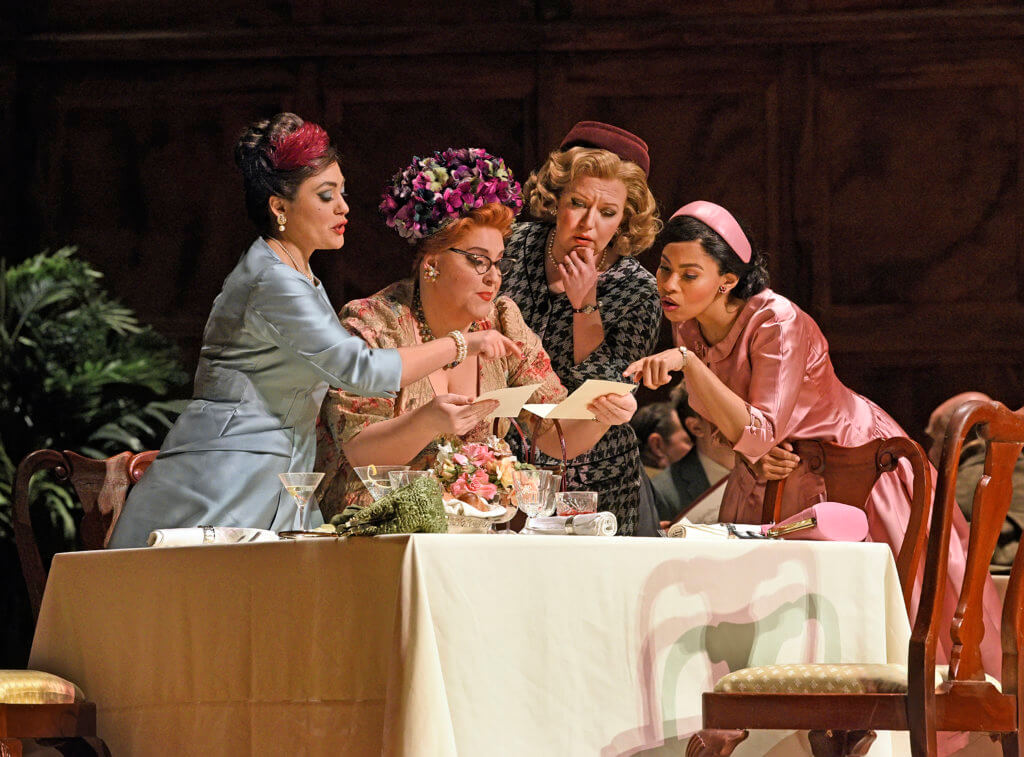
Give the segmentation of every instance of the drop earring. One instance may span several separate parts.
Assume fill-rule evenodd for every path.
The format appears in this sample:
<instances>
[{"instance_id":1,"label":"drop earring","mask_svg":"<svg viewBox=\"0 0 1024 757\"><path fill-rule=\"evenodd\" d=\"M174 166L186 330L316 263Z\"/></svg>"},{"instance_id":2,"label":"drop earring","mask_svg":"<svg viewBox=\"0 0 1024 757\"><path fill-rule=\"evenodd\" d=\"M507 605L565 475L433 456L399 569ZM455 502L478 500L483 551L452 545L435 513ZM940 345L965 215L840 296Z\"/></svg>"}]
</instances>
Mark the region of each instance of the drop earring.
<instances>
[{"instance_id":1,"label":"drop earring","mask_svg":"<svg viewBox=\"0 0 1024 757\"><path fill-rule=\"evenodd\" d=\"M439 270L431 264L425 264L423 268L424 278L431 283L435 283L439 276Z\"/></svg>"},{"instance_id":2,"label":"drop earring","mask_svg":"<svg viewBox=\"0 0 1024 757\"><path fill-rule=\"evenodd\" d=\"M278 231L283 233L287 221L286 217L284 213L278 213L276 218L278 226Z\"/></svg>"}]
</instances>

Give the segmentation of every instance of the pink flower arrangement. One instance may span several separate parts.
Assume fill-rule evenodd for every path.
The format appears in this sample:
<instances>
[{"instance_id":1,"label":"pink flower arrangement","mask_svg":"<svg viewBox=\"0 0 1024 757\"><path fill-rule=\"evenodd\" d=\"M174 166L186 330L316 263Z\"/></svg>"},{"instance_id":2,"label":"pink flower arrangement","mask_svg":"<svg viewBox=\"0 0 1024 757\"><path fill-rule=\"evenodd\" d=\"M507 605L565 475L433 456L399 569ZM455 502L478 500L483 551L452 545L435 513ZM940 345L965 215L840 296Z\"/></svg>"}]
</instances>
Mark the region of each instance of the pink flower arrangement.
<instances>
[{"instance_id":1,"label":"pink flower arrangement","mask_svg":"<svg viewBox=\"0 0 1024 757\"><path fill-rule=\"evenodd\" d=\"M533 466L519 462L503 439L492 436L485 443L453 441L447 438L438 441L438 452L433 468L448 498L463 500L478 509L485 510L497 506L499 498L513 493L511 471L520 468L532 468Z\"/></svg>"},{"instance_id":2,"label":"pink flower arrangement","mask_svg":"<svg viewBox=\"0 0 1024 757\"><path fill-rule=\"evenodd\" d=\"M467 493L471 493L485 500L489 501L497 495L498 489L497 485L492 483L486 470L478 468L473 474L463 473L453 482L449 488L452 495L456 498L460 498Z\"/></svg>"},{"instance_id":3,"label":"pink flower arrangement","mask_svg":"<svg viewBox=\"0 0 1024 757\"><path fill-rule=\"evenodd\" d=\"M439 230L452 220L474 209L489 203L503 203L518 214L523 205L521 187L502 159L477 148L448 149L425 158L414 157L410 165L393 176L391 182L385 187L379 209L389 227L394 228L411 244Z\"/></svg>"}]
</instances>

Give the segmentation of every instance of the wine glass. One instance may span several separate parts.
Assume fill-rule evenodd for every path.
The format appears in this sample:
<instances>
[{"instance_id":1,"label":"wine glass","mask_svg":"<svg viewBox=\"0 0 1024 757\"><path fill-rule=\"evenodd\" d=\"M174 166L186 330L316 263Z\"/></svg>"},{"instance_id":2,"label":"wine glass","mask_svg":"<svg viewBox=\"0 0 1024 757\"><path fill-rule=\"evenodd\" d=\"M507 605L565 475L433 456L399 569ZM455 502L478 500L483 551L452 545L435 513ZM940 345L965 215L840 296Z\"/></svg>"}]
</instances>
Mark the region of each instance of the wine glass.
<instances>
[{"instance_id":1,"label":"wine glass","mask_svg":"<svg viewBox=\"0 0 1024 757\"><path fill-rule=\"evenodd\" d=\"M527 517L527 522L525 528L529 528L530 520L540 515L546 506L550 472L545 470L537 469L523 469L512 471L513 485L518 507Z\"/></svg>"},{"instance_id":2,"label":"wine glass","mask_svg":"<svg viewBox=\"0 0 1024 757\"><path fill-rule=\"evenodd\" d=\"M301 531L309 530L309 516L310 510L307 506L312 497L313 493L324 477L324 472L289 472L277 474L279 478L287 491L295 501L297 507L295 529Z\"/></svg>"}]
</instances>

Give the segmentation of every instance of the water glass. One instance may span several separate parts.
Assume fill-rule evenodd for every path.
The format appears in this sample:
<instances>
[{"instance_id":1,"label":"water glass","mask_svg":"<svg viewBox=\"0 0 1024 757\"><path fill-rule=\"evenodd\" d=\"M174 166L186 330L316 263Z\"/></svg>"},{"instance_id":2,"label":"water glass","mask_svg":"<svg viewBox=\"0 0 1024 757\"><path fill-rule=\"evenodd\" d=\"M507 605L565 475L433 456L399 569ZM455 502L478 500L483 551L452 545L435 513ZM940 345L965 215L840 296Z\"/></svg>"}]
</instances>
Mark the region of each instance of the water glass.
<instances>
[{"instance_id":1,"label":"water glass","mask_svg":"<svg viewBox=\"0 0 1024 757\"><path fill-rule=\"evenodd\" d=\"M513 470L512 479L518 508L527 515L528 519L540 515L545 506L549 484L550 472L545 470L534 469Z\"/></svg>"},{"instance_id":2,"label":"water glass","mask_svg":"<svg viewBox=\"0 0 1024 757\"><path fill-rule=\"evenodd\" d=\"M550 472L546 489L543 508L540 514L542 516L549 516L554 514L556 509L555 500L555 495L560 491L562 476Z\"/></svg>"},{"instance_id":3,"label":"water glass","mask_svg":"<svg viewBox=\"0 0 1024 757\"><path fill-rule=\"evenodd\" d=\"M570 491L568 492L556 492L555 497L555 503L556 511L559 516L566 516L596 512L598 503L598 493L593 491Z\"/></svg>"}]
</instances>

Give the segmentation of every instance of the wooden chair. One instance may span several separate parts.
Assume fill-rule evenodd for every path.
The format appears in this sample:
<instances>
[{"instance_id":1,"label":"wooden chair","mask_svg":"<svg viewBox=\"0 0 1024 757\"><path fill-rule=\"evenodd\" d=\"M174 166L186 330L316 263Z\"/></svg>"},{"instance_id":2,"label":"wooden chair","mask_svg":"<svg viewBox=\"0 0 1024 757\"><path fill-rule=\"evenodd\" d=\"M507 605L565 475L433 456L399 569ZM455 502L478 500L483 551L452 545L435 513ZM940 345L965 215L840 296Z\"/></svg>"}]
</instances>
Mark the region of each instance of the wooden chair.
<instances>
[{"instance_id":1,"label":"wooden chair","mask_svg":"<svg viewBox=\"0 0 1024 757\"><path fill-rule=\"evenodd\" d=\"M103 549L123 507L129 487L137 482L156 455L156 450L139 453L124 452L106 459L91 459L73 452L44 449L29 453L18 466L13 489L14 529L15 540L32 608L34 621L38 619L46 575L31 520L29 484L33 475L41 470L52 470L58 480L70 481L83 507L83 515L80 527L80 538L83 549Z\"/></svg>"},{"instance_id":2,"label":"wooden chair","mask_svg":"<svg viewBox=\"0 0 1024 757\"><path fill-rule=\"evenodd\" d=\"M972 401L956 410L948 427L941 461L937 494L931 516L920 601L909 644L907 665L836 665L814 664L743 669L724 677L703 698L703 730L691 739L686 755L728 755L746 736L746 729L808 729L814 755L865 755L878 730L908 730L914 757L937 755L936 731L984 731L1002 743L1003 754L1019 756L1024 742L1019 727L1024 702L1018 698L1018 682L1024 672L1019 654L1024 638L1024 550L1020 551L1012 570L1002 614L1002 671L1000 688L987 681L981 660L980 643L984 633L982 596L990 558L1010 503L1013 469L1024 445L1024 419L996 402ZM985 473L976 489L965 576L950 631L953 647L948 674L937 685L935 660L954 511L957 467L964 438L977 423L987 444ZM779 677L781 667L787 668L787 682ZM824 683L837 693L823 693Z\"/></svg>"},{"instance_id":3,"label":"wooden chair","mask_svg":"<svg viewBox=\"0 0 1024 757\"><path fill-rule=\"evenodd\" d=\"M909 614L911 594L924 550L928 509L932 501L932 479L926 453L920 445L905 436L872 441L857 447L844 447L834 443L815 440L792 440L794 451L807 465L808 471L823 477L827 499L865 509L872 490L882 473L895 471L899 460L905 458L910 462L914 478L910 518L907 531L896 559L897 570L907 609ZM766 487L761 523L779 522L786 479L769 481Z\"/></svg>"},{"instance_id":4,"label":"wooden chair","mask_svg":"<svg viewBox=\"0 0 1024 757\"><path fill-rule=\"evenodd\" d=\"M46 449L29 453L18 466L13 489L14 527L15 538L34 618L38 620L46 574L31 521L29 487L32 476L39 471L51 469L59 480L70 481L85 511L80 526L81 545L88 550L104 548L123 507L129 487L138 481L157 453L152 451L135 454L127 452L102 460L87 458L72 452ZM10 671L0 670L0 757L22 755L22 739L38 739L54 745L71 738L79 739L99 755L110 755L108 748L96 734L96 705L85 700L80 690L72 683L48 673L20 670Z\"/></svg>"}]
</instances>

